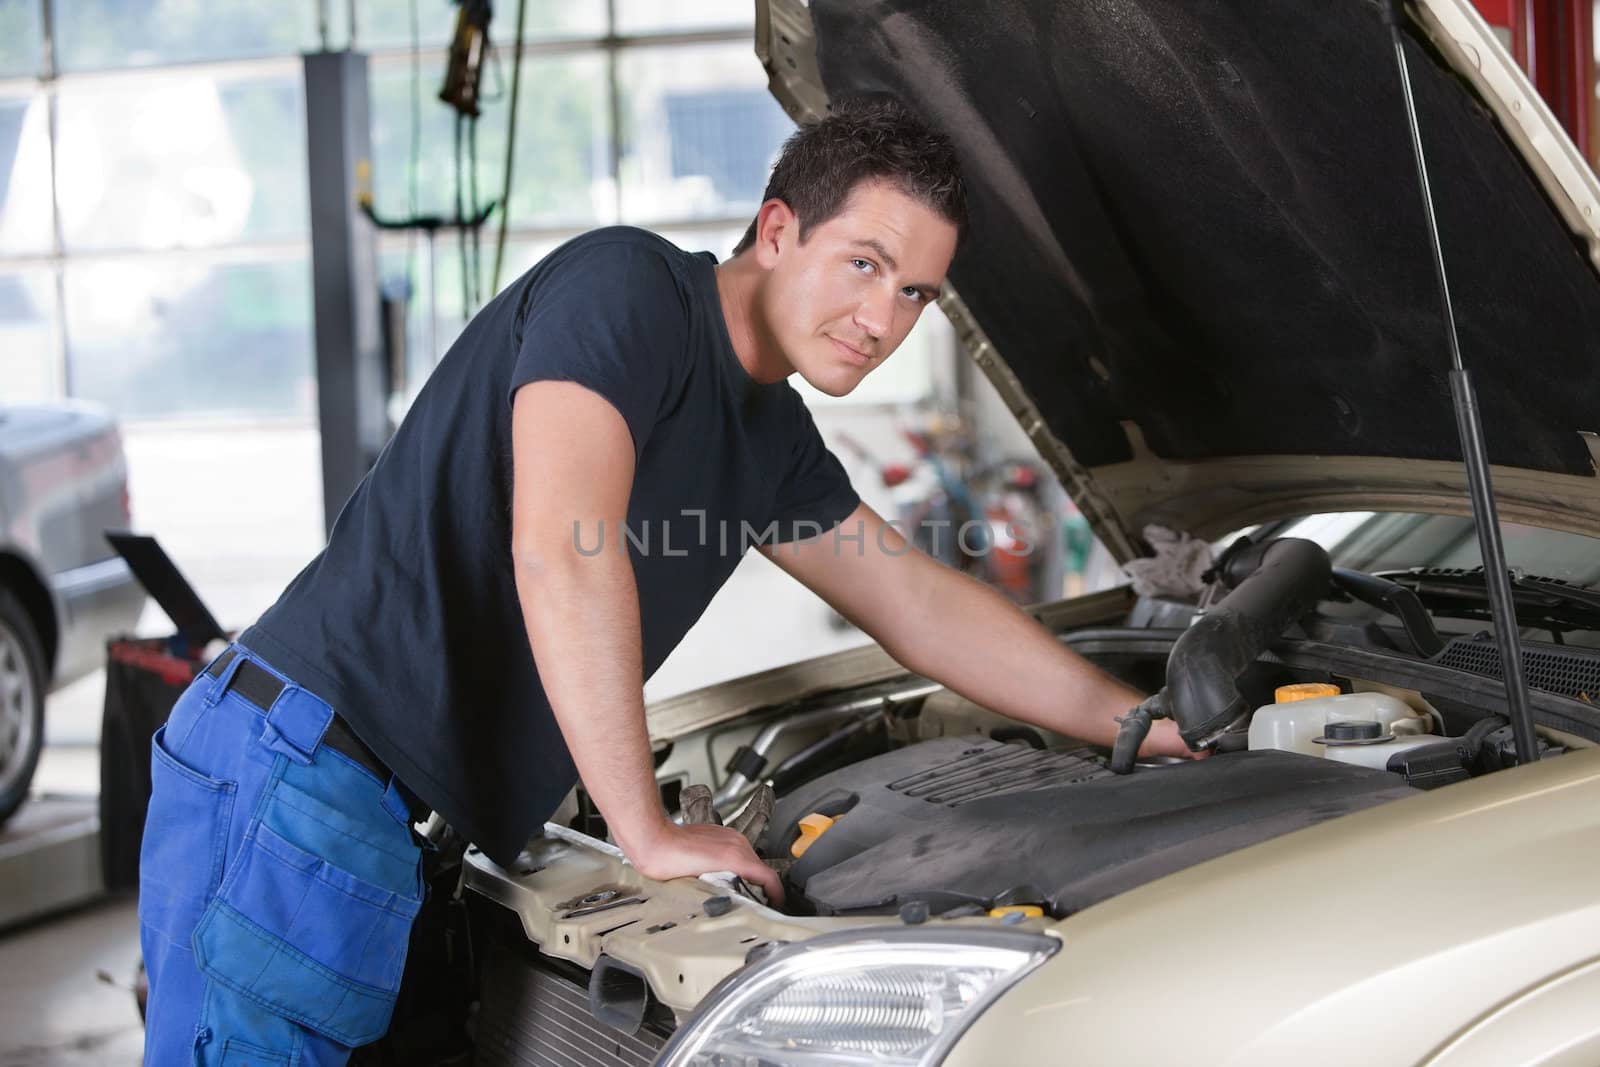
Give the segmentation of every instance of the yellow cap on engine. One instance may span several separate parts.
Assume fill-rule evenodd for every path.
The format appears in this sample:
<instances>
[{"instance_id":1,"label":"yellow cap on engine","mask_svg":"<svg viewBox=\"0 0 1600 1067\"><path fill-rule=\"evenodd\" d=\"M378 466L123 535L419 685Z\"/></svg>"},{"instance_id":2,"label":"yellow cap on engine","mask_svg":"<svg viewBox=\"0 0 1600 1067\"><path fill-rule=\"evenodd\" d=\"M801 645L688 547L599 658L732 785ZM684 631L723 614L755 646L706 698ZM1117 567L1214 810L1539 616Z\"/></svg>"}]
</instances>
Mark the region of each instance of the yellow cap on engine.
<instances>
[{"instance_id":1,"label":"yellow cap on engine","mask_svg":"<svg viewBox=\"0 0 1600 1067\"><path fill-rule=\"evenodd\" d=\"M812 813L802 818L798 824L800 834L791 846L791 856L798 860L834 823L835 819L819 813Z\"/></svg>"},{"instance_id":2,"label":"yellow cap on engine","mask_svg":"<svg viewBox=\"0 0 1600 1067\"><path fill-rule=\"evenodd\" d=\"M1019 914L1029 918L1042 917L1044 913L1042 907L1035 905L1012 905L993 908L988 913L990 917L999 918L1013 914Z\"/></svg>"},{"instance_id":3,"label":"yellow cap on engine","mask_svg":"<svg viewBox=\"0 0 1600 1067\"><path fill-rule=\"evenodd\" d=\"M1340 687L1329 683L1298 683L1277 687L1275 691L1275 703L1282 704L1311 699L1340 695Z\"/></svg>"}]
</instances>

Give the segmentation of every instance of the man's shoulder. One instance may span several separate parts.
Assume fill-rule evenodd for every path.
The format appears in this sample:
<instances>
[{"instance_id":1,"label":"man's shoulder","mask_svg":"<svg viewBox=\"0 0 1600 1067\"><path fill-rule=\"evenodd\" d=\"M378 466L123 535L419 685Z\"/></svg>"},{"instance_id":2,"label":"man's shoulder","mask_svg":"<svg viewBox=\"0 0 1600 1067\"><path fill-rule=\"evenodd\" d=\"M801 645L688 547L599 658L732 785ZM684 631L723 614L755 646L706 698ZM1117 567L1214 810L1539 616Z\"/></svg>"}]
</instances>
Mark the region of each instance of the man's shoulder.
<instances>
[{"instance_id":1,"label":"man's shoulder","mask_svg":"<svg viewBox=\"0 0 1600 1067\"><path fill-rule=\"evenodd\" d=\"M597 315L656 323L686 321L691 316L700 282L694 256L651 231L629 226L611 226L589 231L573 238L551 251L518 282L517 319L519 331L532 316ZM613 299L597 300L599 294L609 294Z\"/></svg>"},{"instance_id":2,"label":"man's shoulder","mask_svg":"<svg viewBox=\"0 0 1600 1067\"><path fill-rule=\"evenodd\" d=\"M618 225L591 230L569 240L552 253L552 258L573 261L590 261L604 265L640 262L665 266L675 275L681 274L693 256L662 236L638 227Z\"/></svg>"}]
</instances>

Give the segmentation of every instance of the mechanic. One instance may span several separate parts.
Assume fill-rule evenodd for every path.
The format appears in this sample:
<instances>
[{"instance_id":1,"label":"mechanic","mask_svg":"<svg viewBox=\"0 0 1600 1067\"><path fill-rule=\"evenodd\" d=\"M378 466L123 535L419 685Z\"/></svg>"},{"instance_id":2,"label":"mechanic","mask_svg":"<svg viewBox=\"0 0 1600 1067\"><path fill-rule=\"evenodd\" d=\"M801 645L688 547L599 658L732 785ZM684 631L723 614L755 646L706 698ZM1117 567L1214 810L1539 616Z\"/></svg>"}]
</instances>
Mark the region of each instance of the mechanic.
<instances>
[{"instance_id":1,"label":"mechanic","mask_svg":"<svg viewBox=\"0 0 1600 1067\"><path fill-rule=\"evenodd\" d=\"M629 861L655 880L730 870L780 903L783 886L735 829L670 822L655 784L641 689L752 545L882 644L899 662L993 710L1104 745L1141 695L1088 665L1000 595L917 552L860 501L787 378L796 373L827 395L846 396L896 349L941 286L966 220L954 147L893 102L862 100L793 135L782 149L755 220L726 264L629 227L601 229L564 244L488 304L466 327L337 521L328 543L261 619L191 685L154 741L152 793L141 861L140 927L150 981L146 1062L336 1064L387 1029L420 896L418 819L433 810L495 861L508 866L580 777ZM1145 752L1188 755L1171 722L1156 723Z\"/></svg>"}]
</instances>

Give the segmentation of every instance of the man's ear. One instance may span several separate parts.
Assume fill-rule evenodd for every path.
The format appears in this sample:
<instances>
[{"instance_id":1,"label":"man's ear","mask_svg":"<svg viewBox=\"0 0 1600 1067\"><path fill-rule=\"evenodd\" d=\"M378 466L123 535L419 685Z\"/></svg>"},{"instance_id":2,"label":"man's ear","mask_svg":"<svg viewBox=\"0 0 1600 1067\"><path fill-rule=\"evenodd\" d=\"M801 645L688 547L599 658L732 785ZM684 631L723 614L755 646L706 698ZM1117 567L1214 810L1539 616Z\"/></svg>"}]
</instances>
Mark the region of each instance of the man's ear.
<instances>
[{"instance_id":1,"label":"man's ear","mask_svg":"<svg viewBox=\"0 0 1600 1067\"><path fill-rule=\"evenodd\" d=\"M763 202L756 219L756 234L753 246L758 263L764 268L769 270L776 266L780 251L787 245L798 242L798 219L790 207L781 199L773 198Z\"/></svg>"}]
</instances>

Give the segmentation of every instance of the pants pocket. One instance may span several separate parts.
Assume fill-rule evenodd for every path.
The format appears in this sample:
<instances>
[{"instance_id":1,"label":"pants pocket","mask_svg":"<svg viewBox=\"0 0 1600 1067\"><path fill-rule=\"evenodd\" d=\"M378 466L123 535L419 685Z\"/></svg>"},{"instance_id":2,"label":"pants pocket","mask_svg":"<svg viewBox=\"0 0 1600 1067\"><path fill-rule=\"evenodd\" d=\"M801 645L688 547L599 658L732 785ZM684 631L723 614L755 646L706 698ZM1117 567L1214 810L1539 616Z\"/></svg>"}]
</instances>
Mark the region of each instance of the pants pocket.
<instances>
[{"instance_id":1,"label":"pants pocket","mask_svg":"<svg viewBox=\"0 0 1600 1067\"><path fill-rule=\"evenodd\" d=\"M221 878L236 784L211 777L181 762L166 747L167 727L161 726L152 738L152 788L141 846L139 911L142 926L181 946L187 944Z\"/></svg>"},{"instance_id":2,"label":"pants pocket","mask_svg":"<svg viewBox=\"0 0 1600 1067\"><path fill-rule=\"evenodd\" d=\"M218 984L309 1030L349 1047L370 1043L386 1032L398 991L412 924L421 905L414 869L404 886L384 887L350 872L347 868L367 869L360 852L373 846L350 838L339 851L355 850L354 862L317 854L273 827L273 799L269 799L245 838L221 888L195 932L193 945L198 968Z\"/></svg>"},{"instance_id":3,"label":"pants pocket","mask_svg":"<svg viewBox=\"0 0 1600 1067\"><path fill-rule=\"evenodd\" d=\"M233 1039L225 1041L220 1067L290 1067L291 1057L287 1054L268 1051L253 1045Z\"/></svg>"}]
</instances>

